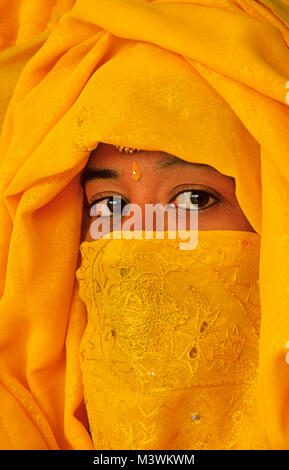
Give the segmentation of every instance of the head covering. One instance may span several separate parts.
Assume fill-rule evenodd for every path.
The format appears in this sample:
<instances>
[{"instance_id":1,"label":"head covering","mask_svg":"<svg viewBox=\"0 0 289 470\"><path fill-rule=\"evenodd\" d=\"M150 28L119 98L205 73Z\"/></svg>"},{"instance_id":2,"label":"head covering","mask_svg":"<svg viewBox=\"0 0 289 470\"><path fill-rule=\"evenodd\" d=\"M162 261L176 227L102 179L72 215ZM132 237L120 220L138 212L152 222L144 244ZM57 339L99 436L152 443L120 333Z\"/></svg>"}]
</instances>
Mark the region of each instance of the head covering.
<instances>
[{"instance_id":1,"label":"head covering","mask_svg":"<svg viewBox=\"0 0 289 470\"><path fill-rule=\"evenodd\" d=\"M86 322L85 308L79 298L75 276L80 240L83 195L79 183L79 174L88 161L90 152L101 142L150 150L162 150L189 161L210 164L225 174L235 177L237 198L250 223L261 236L260 271L261 315L257 405L272 448L286 449L289 441L289 371L286 359L289 325L288 256L289 184L288 86L289 74L289 8L287 0L191 0L184 1L102 0L79 0L72 2L53 2L61 6L59 16L51 21L51 7L35 1L36 8L46 11L41 23L18 43L14 36L3 45L17 43L1 52L6 69L5 79L12 84L5 97L9 104L1 133L0 204L0 314L1 448L81 449L94 448L91 439L83 424L84 418L79 412L83 397L81 372L79 365L79 344ZM8 93L18 81L10 102ZM33 30L37 39L31 40Z\"/></svg>"}]
</instances>

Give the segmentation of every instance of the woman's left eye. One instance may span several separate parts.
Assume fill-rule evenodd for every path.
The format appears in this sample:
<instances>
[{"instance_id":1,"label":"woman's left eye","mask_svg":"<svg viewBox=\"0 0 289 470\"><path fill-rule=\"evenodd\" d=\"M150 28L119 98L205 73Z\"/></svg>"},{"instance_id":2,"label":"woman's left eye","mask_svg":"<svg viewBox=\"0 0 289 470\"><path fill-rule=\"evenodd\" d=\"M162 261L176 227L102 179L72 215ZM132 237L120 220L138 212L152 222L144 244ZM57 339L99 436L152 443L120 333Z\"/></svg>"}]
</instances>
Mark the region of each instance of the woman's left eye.
<instances>
[{"instance_id":1,"label":"woman's left eye","mask_svg":"<svg viewBox=\"0 0 289 470\"><path fill-rule=\"evenodd\" d=\"M205 209L213 205L217 201L216 197L215 197L208 192L203 190L199 190L195 189L195 190L184 191L176 196L172 202L176 206L180 206L187 210L194 210L195 208L193 204L198 206L198 210Z\"/></svg>"}]
</instances>

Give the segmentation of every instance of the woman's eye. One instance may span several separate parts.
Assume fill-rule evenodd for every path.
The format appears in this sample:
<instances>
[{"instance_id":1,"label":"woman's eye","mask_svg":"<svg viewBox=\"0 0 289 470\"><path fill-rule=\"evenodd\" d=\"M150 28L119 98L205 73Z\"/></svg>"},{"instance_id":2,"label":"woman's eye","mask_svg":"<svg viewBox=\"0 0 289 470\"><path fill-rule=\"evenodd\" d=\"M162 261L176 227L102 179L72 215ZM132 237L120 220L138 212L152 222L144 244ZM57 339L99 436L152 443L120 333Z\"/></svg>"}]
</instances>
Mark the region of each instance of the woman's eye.
<instances>
[{"instance_id":1,"label":"woman's eye","mask_svg":"<svg viewBox=\"0 0 289 470\"><path fill-rule=\"evenodd\" d=\"M199 190L195 189L195 190L184 191L176 196L173 202L175 206L183 205L181 206L187 210L194 210L193 204L198 206L198 210L204 209L209 207L215 203L217 199L208 192L203 190Z\"/></svg>"},{"instance_id":2,"label":"woman's eye","mask_svg":"<svg viewBox=\"0 0 289 470\"><path fill-rule=\"evenodd\" d=\"M112 215L117 216L121 216L124 207L126 203L120 196L112 196L110 197L104 198L94 201L90 205L90 215L92 216L111 217Z\"/></svg>"}]
</instances>

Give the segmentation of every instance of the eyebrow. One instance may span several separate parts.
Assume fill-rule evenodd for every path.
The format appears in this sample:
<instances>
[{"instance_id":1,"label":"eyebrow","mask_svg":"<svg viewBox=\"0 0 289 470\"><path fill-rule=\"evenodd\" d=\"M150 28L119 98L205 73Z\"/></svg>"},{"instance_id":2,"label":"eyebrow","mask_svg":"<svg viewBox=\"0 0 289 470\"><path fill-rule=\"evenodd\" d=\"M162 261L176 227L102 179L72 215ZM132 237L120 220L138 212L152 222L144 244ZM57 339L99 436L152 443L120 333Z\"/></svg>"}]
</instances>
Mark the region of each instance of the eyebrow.
<instances>
[{"instance_id":1,"label":"eyebrow","mask_svg":"<svg viewBox=\"0 0 289 470\"><path fill-rule=\"evenodd\" d=\"M206 164L189 162L185 160L183 160L173 155L166 155L165 157L157 162L157 166L160 168L167 168L173 166L188 166L196 168L200 167L204 167L207 169L217 172L217 170L209 165Z\"/></svg>"},{"instance_id":2,"label":"eyebrow","mask_svg":"<svg viewBox=\"0 0 289 470\"><path fill-rule=\"evenodd\" d=\"M83 188L84 188L88 181L90 181L96 179L115 179L119 178L119 174L116 170L104 168L85 168L80 177L80 183Z\"/></svg>"}]
</instances>

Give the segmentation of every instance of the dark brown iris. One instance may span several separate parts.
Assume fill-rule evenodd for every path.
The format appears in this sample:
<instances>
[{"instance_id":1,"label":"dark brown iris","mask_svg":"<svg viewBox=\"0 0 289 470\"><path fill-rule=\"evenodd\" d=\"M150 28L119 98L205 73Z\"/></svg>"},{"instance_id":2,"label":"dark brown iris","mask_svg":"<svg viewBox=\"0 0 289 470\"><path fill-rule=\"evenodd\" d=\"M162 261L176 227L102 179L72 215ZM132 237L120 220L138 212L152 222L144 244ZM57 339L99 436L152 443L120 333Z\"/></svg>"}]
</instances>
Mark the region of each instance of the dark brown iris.
<instances>
[{"instance_id":1,"label":"dark brown iris","mask_svg":"<svg viewBox=\"0 0 289 470\"><path fill-rule=\"evenodd\" d=\"M194 204L198 205L198 207L203 207L207 205L209 201L210 197L210 196L207 192L200 190L192 190L191 193L191 203Z\"/></svg>"}]
</instances>

